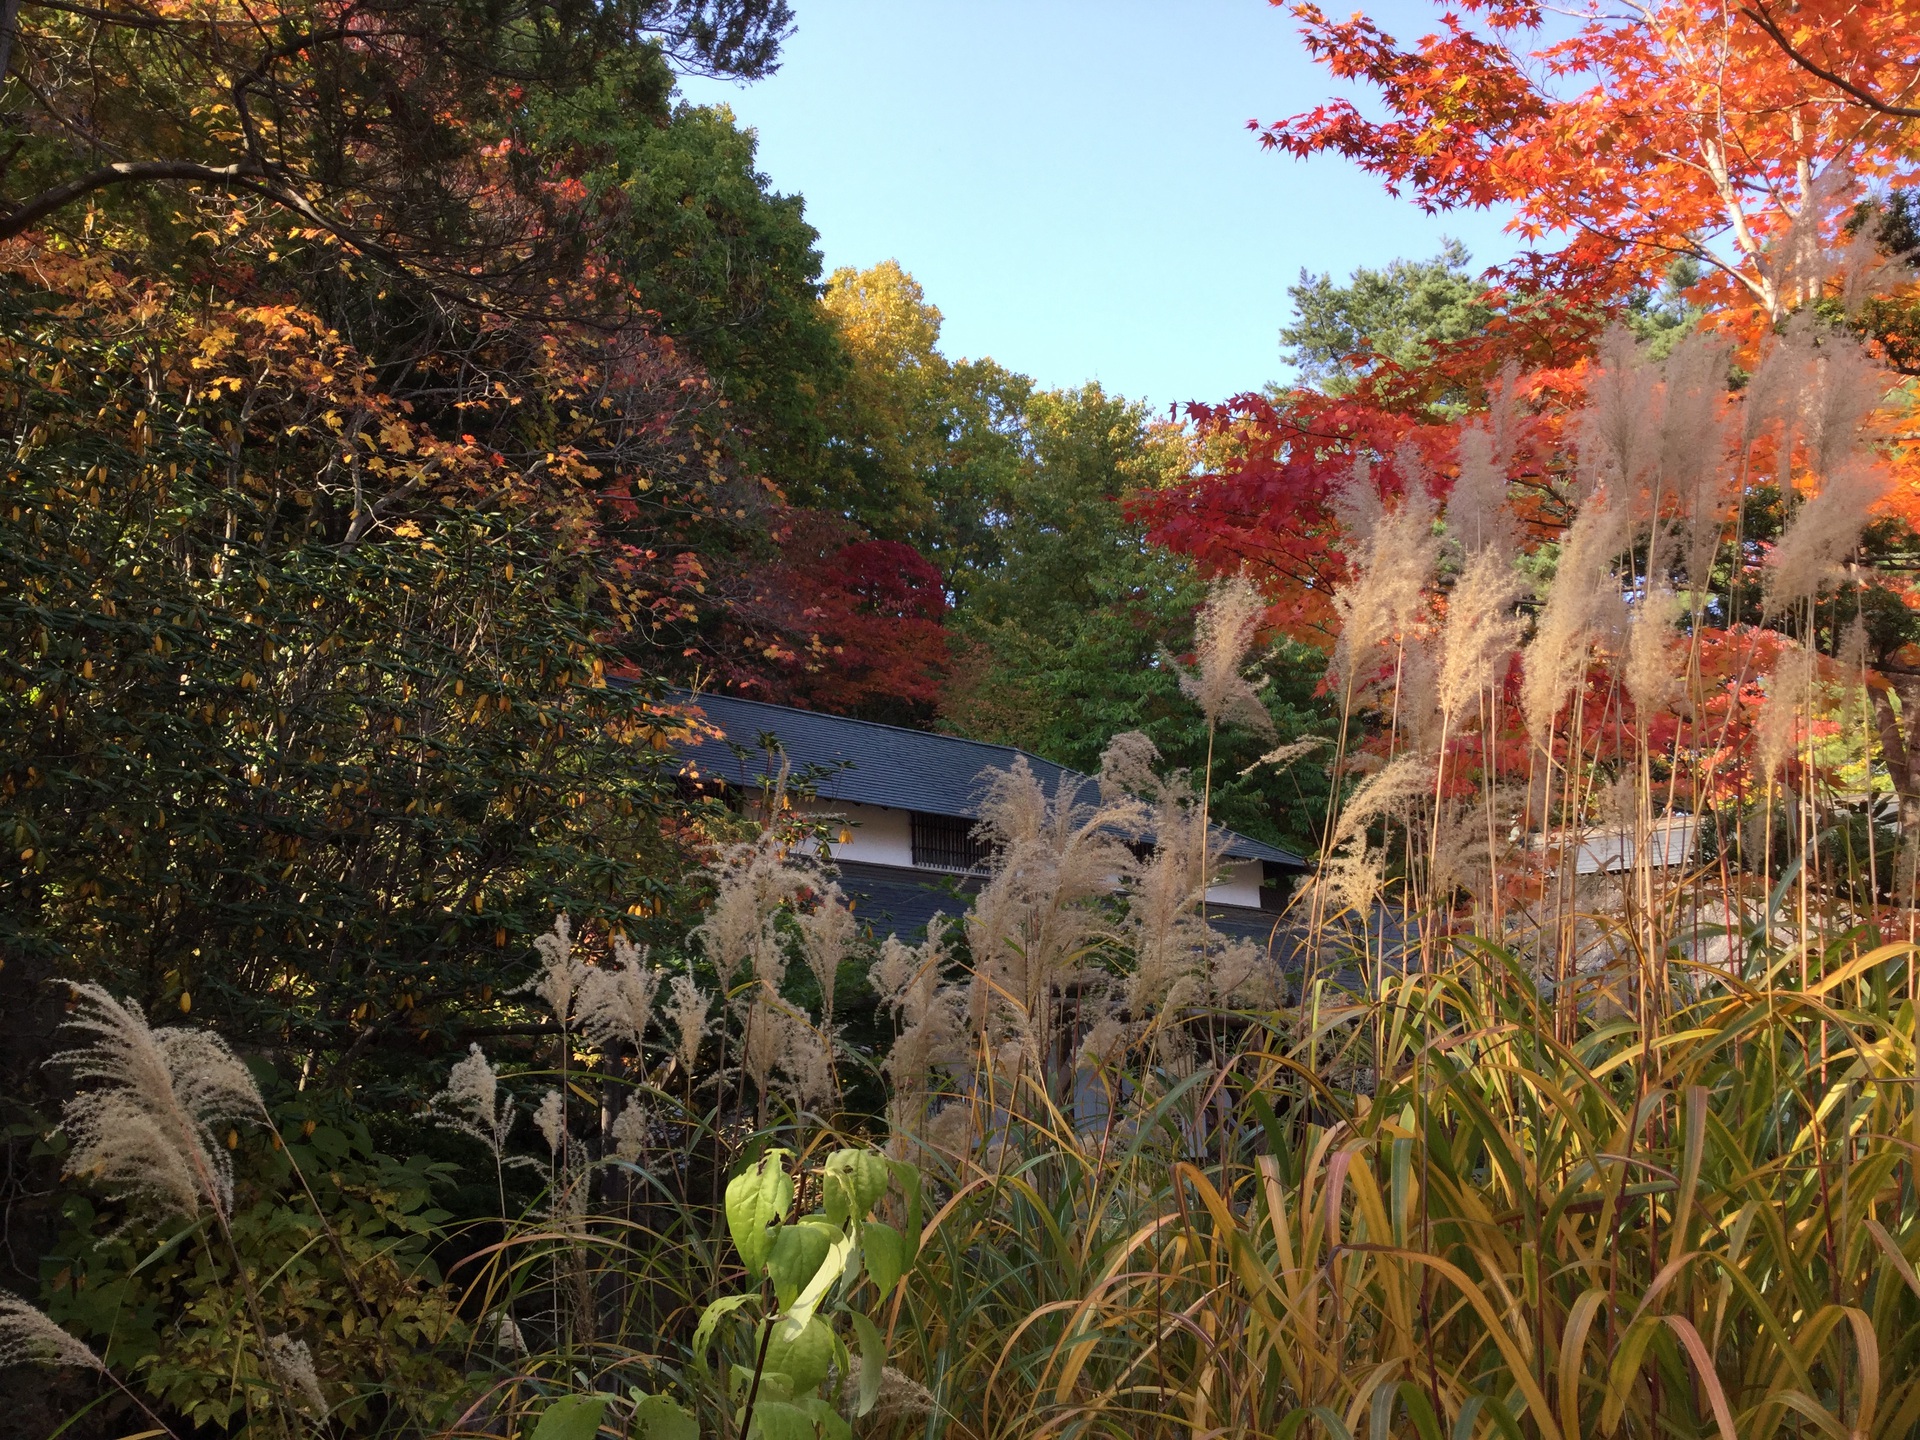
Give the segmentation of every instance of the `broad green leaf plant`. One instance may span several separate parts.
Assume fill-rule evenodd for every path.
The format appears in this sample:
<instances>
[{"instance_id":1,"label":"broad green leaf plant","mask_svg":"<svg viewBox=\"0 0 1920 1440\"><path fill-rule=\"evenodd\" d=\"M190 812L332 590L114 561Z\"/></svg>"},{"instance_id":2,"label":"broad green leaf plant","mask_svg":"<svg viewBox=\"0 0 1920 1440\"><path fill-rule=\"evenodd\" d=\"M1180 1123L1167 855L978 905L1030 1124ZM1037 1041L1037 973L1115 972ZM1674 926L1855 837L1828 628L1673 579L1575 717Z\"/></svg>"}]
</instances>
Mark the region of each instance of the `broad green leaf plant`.
<instances>
[{"instance_id":1,"label":"broad green leaf plant","mask_svg":"<svg viewBox=\"0 0 1920 1440\"><path fill-rule=\"evenodd\" d=\"M880 1391L886 1355L880 1331L869 1312L890 1299L917 1253L920 1229L920 1178L916 1168L863 1149L838 1149L796 1186L788 1152L774 1147L735 1177L726 1188L725 1213L729 1233L753 1288L709 1303L695 1333L693 1361L700 1373L718 1381L733 1410L734 1433L744 1440L850 1440L849 1418L868 1414ZM722 1348L749 1359L732 1361L717 1375L710 1353L729 1333L736 1343ZM795 1217L796 1198L802 1187L820 1203L817 1210ZM897 1203L887 1208L903 1226L876 1218L876 1211L897 1187Z\"/></svg>"}]
</instances>

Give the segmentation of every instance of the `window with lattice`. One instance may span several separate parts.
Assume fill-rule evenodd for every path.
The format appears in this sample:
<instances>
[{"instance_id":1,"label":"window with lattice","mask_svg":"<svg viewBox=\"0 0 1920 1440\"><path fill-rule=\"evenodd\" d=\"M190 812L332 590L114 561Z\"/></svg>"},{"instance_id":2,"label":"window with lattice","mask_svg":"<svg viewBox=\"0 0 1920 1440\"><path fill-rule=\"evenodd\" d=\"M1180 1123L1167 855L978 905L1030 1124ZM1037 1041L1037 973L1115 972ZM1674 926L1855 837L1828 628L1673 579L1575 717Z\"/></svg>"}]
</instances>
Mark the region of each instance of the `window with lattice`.
<instances>
[{"instance_id":1,"label":"window with lattice","mask_svg":"<svg viewBox=\"0 0 1920 1440\"><path fill-rule=\"evenodd\" d=\"M911 817L912 864L916 867L964 873L977 873L986 870L990 846L975 835L975 822L967 818L915 813Z\"/></svg>"}]
</instances>

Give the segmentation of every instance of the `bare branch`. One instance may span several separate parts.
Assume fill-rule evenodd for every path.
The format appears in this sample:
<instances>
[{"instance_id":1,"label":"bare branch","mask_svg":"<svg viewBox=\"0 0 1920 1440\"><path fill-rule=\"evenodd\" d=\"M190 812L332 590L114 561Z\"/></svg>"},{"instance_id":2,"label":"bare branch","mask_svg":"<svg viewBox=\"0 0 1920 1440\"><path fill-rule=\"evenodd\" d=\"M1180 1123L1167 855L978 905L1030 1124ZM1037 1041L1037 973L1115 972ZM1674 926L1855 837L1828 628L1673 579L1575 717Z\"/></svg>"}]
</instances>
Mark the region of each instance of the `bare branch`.
<instances>
[{"instance_id":1,"label":"bare branch","mask_svg":"<svg viewBox=\"0 0 1920 1440\"><path fill-rule=\"evenodd\" d=\"M47 190L8 209L0 219L0 239L9 239L23 233L53 213L92 192L115 186L170 180L196 181L217 186L239 185L257 191L265 188L250 183L262 175L261 167L250 160L219 167L189 161L161 160L111 163Z\"/></svg>"}]
</instances>

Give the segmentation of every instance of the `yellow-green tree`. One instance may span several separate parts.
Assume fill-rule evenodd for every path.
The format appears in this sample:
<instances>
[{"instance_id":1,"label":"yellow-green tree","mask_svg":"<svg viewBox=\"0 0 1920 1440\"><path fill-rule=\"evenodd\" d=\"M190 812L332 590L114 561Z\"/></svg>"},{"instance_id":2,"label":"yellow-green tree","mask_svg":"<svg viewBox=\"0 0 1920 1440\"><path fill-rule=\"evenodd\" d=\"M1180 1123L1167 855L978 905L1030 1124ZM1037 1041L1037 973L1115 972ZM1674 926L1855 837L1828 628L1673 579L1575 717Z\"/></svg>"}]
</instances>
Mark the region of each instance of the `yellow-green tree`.
<instances>
[{"instance_id":1,"label":"yellow-green tree","mask_svg":"<svg viewBox=\"0 0 1920 1440\"><path fill-rule=\"evenodd\" d=\"M962 583L967 572L994 559L991 517L1018 472L1023 441L1022 415L1032 382L989 359L952 361L938 349L942 318L918 282L894 259L863 270L842 267L831 273L821 302L849 356L849 374L834 401L827 474L819 478L822 494L798 497L831 506L878 537L912 543L935 560L952 584Z\"/></svg>"}]
</instances>

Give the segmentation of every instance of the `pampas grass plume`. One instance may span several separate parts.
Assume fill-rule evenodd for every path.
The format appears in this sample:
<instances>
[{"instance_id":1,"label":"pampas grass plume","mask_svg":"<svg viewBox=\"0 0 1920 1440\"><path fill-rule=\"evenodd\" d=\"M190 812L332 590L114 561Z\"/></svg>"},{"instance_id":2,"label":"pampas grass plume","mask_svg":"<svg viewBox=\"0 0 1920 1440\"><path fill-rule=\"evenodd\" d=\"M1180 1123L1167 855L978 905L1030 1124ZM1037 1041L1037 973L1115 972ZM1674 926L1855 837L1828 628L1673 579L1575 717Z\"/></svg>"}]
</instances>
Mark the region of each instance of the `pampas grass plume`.
<instances>
[{"instance_id":1,"label":"pampas grass plume","mask_svg":"<svg viewBox=\"0 0 1920 1440\"><path fill-rule=\"evenodd\" d=\"M708 1029L708 1019L714 997L699 989L689 975L681 974L673 977L669 985L669 998L664 1008L665 1016L674 1026L678 1035L677 1057L682 1068L690 1077L693 1073L701 1043Z\"/></svg>"},{"instance_id":2,"label":"pampas grass plume","mask_svg":"<svg viewBox=\"0 0 1920 1440\"><path fill-rule=\"evenodd\" d=\"M581 980L578 1001L578 1020L581 1030L599 1044L622 1044L639 1050L652 1015L655 1001L662 979L662 971L647 964L648 951L617 936L613 942L614 964L610 967L588 967Z\"/></svg>"},{"instance_id":3,"label":"pampas grass plume","mask_svg":"<svg viewBox=\"0 0 1920 1440\"><path fill-rule=\"evenodd\" d=\"M89 1347L61 1327L42 1311L10 1292L0 1291L0 1367L28 1363L60 1367L72 1367L103 1371L105 1366Z\"/></svg>"},{"instance_id":4,"label":"pampas grass plume","mask_svg":"<svg viewBox=\"0 0 1920 1440\"><path fill-rule=\"evenodd\" d=\"M1858 456L1828 475L1820 492L1799 507L1774 550L1766 558L1763 576L1764 605L1769 614L1779 614L1801 600L1815 596L1829 580L1842 573L1842 562L1858 543L1872 508L1887 492L1891 477L1884 468Z\"/></svg>"},{"instance_id":5,"label":"pampas grass plume","mask_svg":"<svg viewBox=\"0 0 1920 1440\"><path fill-rule=\"evenodd\" d=\"M1513 610L1521 595L1522 583L1503 549L1489 546L1473 552L1451 593L1442 635L1438 683L1438 706L1451 725L1469 705L1477 705L1485 689L1498 681L1520 637L1522 627Z\"/></svg>"},{"instance_id":6,"label":"pampas grass plume","mask_svg":"<svg viewBox=\"0 0 1920 1440\"><path fill-rule=\"evenodd\" d=\"M472 1043L468 1055L454 1065L449 1073L447 1086L433 1097L429 1105L435 1120L443 1126L476 1139L488 1147L497 1161L504 1158L504 1149L516 1114L512 1096L500 1093L497 1073L479 1045Z\"/></svg>"},{"instance_id":7,"label":"pampas grass plume","mask_svg":"<svg viewBox=\"0 0 1920 1440\"><path fill-rule=\"evenodd\" d=\"M298 1407L316 1418L325 1418L329 1408L326 1403L309 1346L306 1341L285 1335L275 1335L267 1338L267 1357L270 1371L278 1382L298 1400Z\"/></svg>"},{"instance_id":8,"label":"pampas grass plume","mask_svg":"<svg viewBox=\"0 0 1920 1440\"><path fill-rule=\"evenodd\" d=\"M233 1122L263 1117L266 1109L251 1074L221 1038L205 1030L175 1027L153 1030L139 1012L94 984L74 984L77 1011L66 1027L94 1037L87 1044L52 1057L80 1080L101 1082L67 1103L62 1121L72 1144L65 1173L94 1179L122 1197L147 1201L165 1213L191 1219L208 1205L224 1218L232 1213L232 1161L217 1132Z\"/></svg>"},{"instance_id":9,"label":"pampas grass plume","mask_svg":"<svg viewBox=\"0 0 1920 1440\"><path fill-rule=\"evenodd\" d=\"M1617 596L1619 587L1611 566L1623 539L1624 519L1603 497L1596 497L1579 512L1564 541L1557 572L1525 656L1525 671L1521 694L1522 710L1529 733L1543 743L1564 701L1586 669L1593 630L1609 592Z\"/></svg>"},{"instance_id":10,"label":"pampas grass plume","mask_svg":"<svg viewBox=\"0 0 1920 1440\"><path fill-rule=\"evenodd\" d=\"M1242 574L1214 582L1197 618L1195 667L1179 672L1179 687L1198 706L1211 724L1238 724L1262 734L1271 734L1273 722L1256 689L1241 673L1256 643L1267 605L1254 584Z\"/></svg>"}]
</instances>

